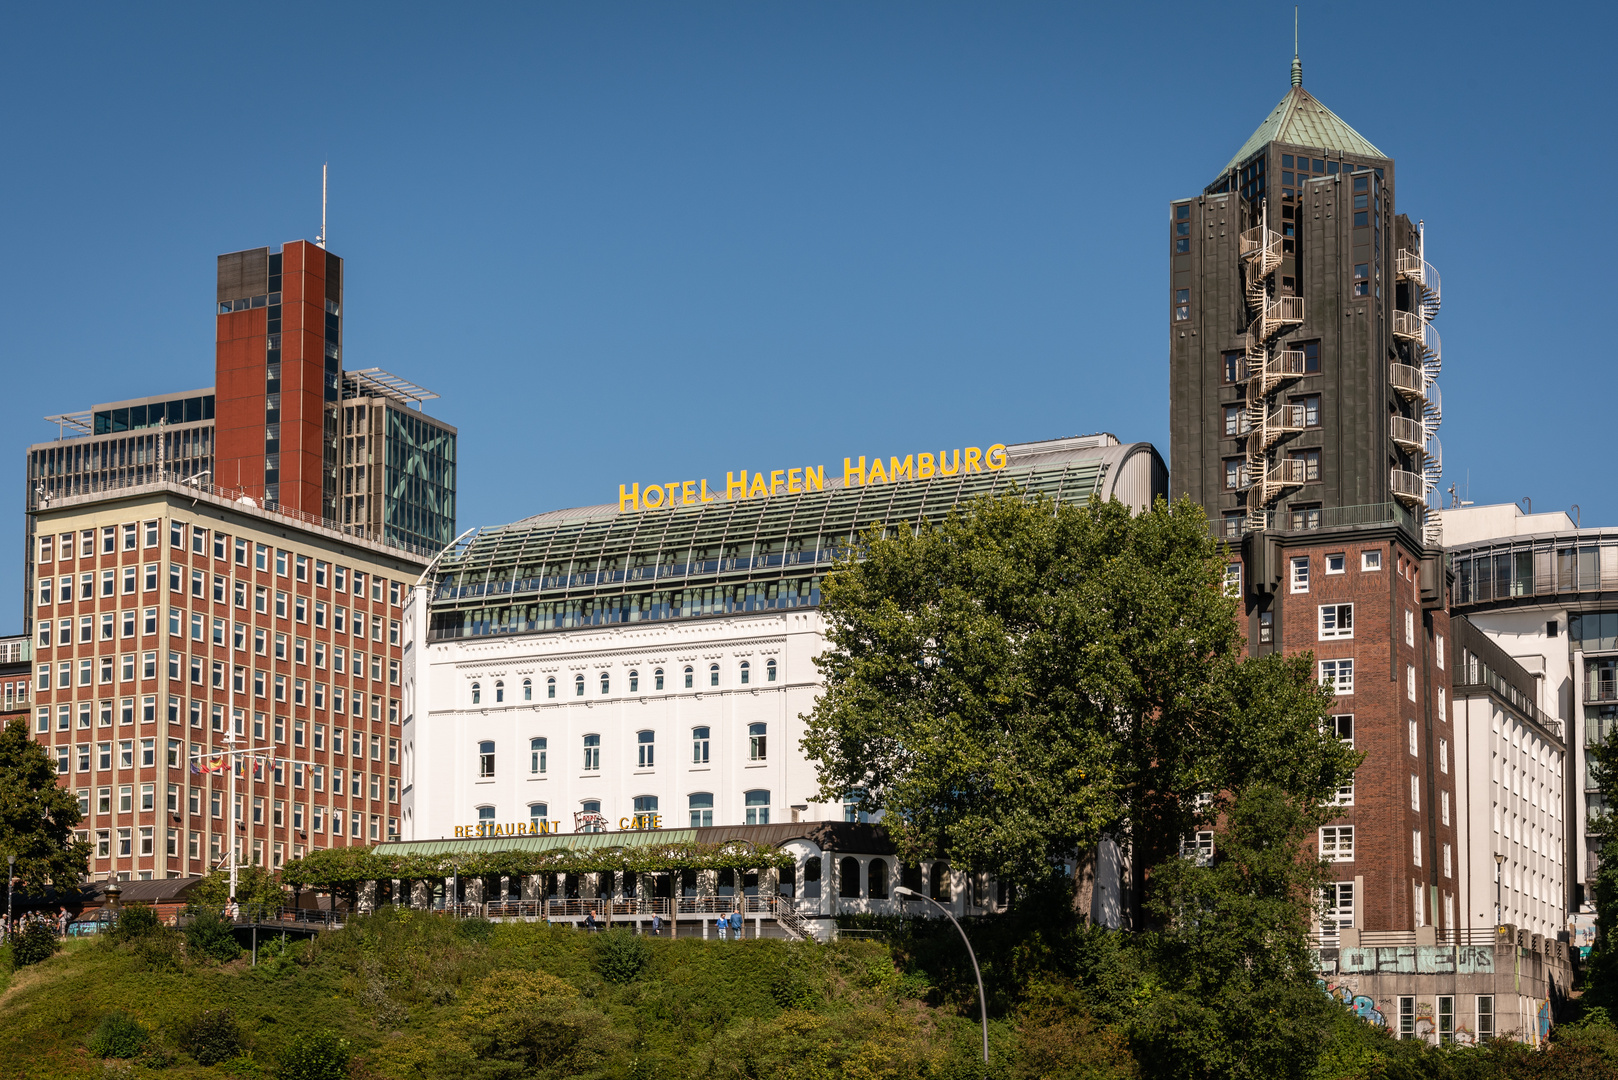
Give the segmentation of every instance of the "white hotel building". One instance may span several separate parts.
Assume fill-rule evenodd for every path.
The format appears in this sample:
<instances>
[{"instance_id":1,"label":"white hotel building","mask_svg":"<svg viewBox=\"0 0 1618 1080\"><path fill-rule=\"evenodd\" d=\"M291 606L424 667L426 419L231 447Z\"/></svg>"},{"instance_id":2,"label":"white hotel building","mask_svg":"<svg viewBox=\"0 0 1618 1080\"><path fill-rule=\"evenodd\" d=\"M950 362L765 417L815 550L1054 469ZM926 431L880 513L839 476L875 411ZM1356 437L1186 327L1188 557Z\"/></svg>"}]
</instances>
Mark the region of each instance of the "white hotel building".
<instances>
[{"instance_id":1,"label":"white hotel building","mask_svg":"<svg viewBox=\"0 0 1618 1080\"><path fill-rule=\"evenodd\" d=\"M856 804L816 802L817 778L798 745L821 683L814 659L825 647L818 592L839 548L874 522L937 521L975 496L1019 487L1066 501L1116 497L1138 511L1166 492L1167 470L1154 448L1101 435L991 448L978 469L900 481L852 483L828 474L822 489L638 511L614 504L551 512L469 535L443 554L416 589L406 615L403 840L452 839L470 826L530 826L566 834L653 825L668 830L862 819Z\"/></svg>"}]
</instances>

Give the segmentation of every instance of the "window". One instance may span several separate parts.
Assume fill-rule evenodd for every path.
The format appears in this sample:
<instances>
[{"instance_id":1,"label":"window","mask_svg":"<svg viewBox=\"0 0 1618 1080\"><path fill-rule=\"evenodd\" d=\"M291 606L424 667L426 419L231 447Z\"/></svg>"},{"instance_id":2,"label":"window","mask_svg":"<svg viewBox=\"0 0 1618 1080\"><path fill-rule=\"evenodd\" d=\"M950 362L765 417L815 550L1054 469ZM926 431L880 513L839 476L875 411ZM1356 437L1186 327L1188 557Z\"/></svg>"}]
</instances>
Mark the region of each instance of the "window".
<instances>
[{"instance_id":1,"label":"window","mask_svg":"<svg viewBox=\"0 0 1618 1080\"><path fill-rule=\"evenodd\" d=\"M1322 859L1334 862L1343 862L1354 861L1354 827L1350 825L1322 826L1319 835L1319 848Z\"/></svg>"},{"instance_id":2,"label":"window","mask_svg":"<svg viewBox=\"0 0 1618 1080\"><path fill-rule=\"evenodd\" d=\"M1439 744L1439 762L1441 772L1445 774L1449 773L1448 762L1447 740L1440 737Z\"/></svg>"},{"instance_id":3,"label":"window","mask_svg":"<svg viewBox=\"0 0 1618 1080\"><path fill-rule=\"evenodd\" d=\"M638 670L631 669L628 674L628 689L630 693L638 693L638 680L639 682Z\"/></svg>"},{"instance_id":4,"label":"window","mask_svg":"<svg viewBox=\"0 0 1618 1080\"><path fill-rule=\"evenodd\" d=\"M1450 844L1446 843L1442 846L1443 868L1443 873L1446 878L1452 877L1452 849Z\"/></svg>"},{"instance_id":5,"label":"window","mask_svg":"<svg viewBox=\"0 0 1618 1080\"><path fill-rule=\"evenodd\" d=\"M1416 701L1416 671L1415 666L1407 664L1407 697L1409 701Z\"/></svg>"},{"instance_id":6,"label":"window","mask_svg":"<svg viewBox=\"0 0 1618 1080\"><path fill-rule=\"evenodd\" d=\"M547 760L548 740L544 737L538 737L530 739L530 775L544 775L547 771Z\"/></svg>"},{"instance_id":7,"label":"window","mask_svg":"<svg viewBox=\"0 0 1618 1080\"><path fill-rule=\"evenodd\" d=\"M1404 628L1405 644L1408 646L1414 646L1415 642L1414 623L1413 611L1406 609L1403 614L1404 616Z\"/></svg>"},{"instance_id":8,"label":"window","mask_svg":"<svg viewBox=\"0 0 1618 1080\"><path fill-rule=\"evenodd\" d=\"M754 723L749 725L749 760L754 761L765 761L767 756L767 723Z\"/></svg>"},{"instance_id":9,"label":"window","mask_svg":"<svg viewBox=\"0 0 1618 1080\"><path fill-rule=\"evenodd\" d=\"M1422 865L1421 850L1421 834L1419 830L1412 830L1413 857L1414 863L1418 868ZM1423 925L1418 921L1418 925Z\"/></svg>"},{"instance_id":10,"label":"window","mask_svg":"<svg viewBox=\"0 0 1618 1080\"><path fill-rule=\"evenodd\" d=\"M527 702L532 700L532 680L529 678L524 678L522 682L523 701ZM390 661L390 682L395 685L398 685L397 671L397 661Z\"/></svg>"},{"instance_id":11,"label":"window","mask_svg":"<svg viewBox=\"0 0 1618 1080\"><path fill-rule=\"evenodd\" d=\"M745 824L769 824L770 791L766 790L753 790L745 792L744 798L745 804Z\"/></svg>"},{"instance_id":12,"label":"window","mask_svg":"<svg viewBox=\"0 0 1618 1080\"><path fill-rule=\"evenodd\" d=\"M1174 306L1174 322L1185 321L1189 319L1189 288L1175 289ZM1187 223L1182 223L1179 227L1189 228Z\"/></svg>"},{"instance_id":13,"label":"window","mask_svg":"<svg viewBox=\"0 0 1618 1080\"><path fill-rule=\"evenodd\" d=\"M1362 551L1361 564L1361 569L1366 572L1375 571L1380 571L1382 565L1381 550Z\"/></svg>"},{"instance_id":14,"label":"window","mask_svg":"<svg viewBox=\"0 0 1618 1080\"><path fill-rule=\"evenodd\" d=\"M660 691L664 689L664 671L661 667L654 670L654 689Z\"/></svg>"},{"instance_id":15,"label":"window","mask_svg":"<svg viewBox=\"0 0 1618 1080\"><path fill-rule=\"evenodd\" d=\"M716 663L710 665L709 672L709 685L716 688L719 684L719 665Z\"/></svg>"},{"instance_id":16,"label":"window","mask_svg":"<svg viewBox=\"0 0 1618 1080\"><path fill-rule=\"evenodd\" d=\"M1322 944L1336 944L1340 942L1339 934L1342 929L1352 928L1354 916L1354 882L1331 882L1323 887L1321 927Z\"/></svg>"},{"instance_id":17,"label":"window","mask_svg":"<svg viewBox=\"0 0 1618 1080\"><path fill-rule=\"evenodd\" d=\"M599 734L592 734L583 736L583 771L600 771L600 754L601 738Z\"/></svg>"},{"instance_id":18,"label":"window","mask_svg":"<svg viewBox=\"0 0 1618 1080\"><path fill-rule=\"evenodd\" d=\"M1223 594L1228 597L1239 597L1242 592L1242 564L1238 562L1230 562L1225 565L1223 584Z\"/></svg>"},{"instance_id":19,"label":"window","mask_svg":"<svg viewBox=\"0 0 1618 1080\"><path fill-rule=\"evenodd\" d=\"M594 815L598 817L601 813L601 805L599 800L584 800L580 805L582 813L586 815ZM585 832L600 832L604 831L605 826L598 822L585 825L580 831Z\"/></svg>"},{"instance_id":20,"label":"window","mask_svg":"<svg viewBox=\"0 0 1618 1080\"><path fill-rule=\"evenodd\" d=\"M492 778L495 772L495 744L491 741L481 741L479 745L479 777L483 779Z\"/></svg>"},{"instance_id":21,"label":"window","mask_svg":"<svg viewBox=\"0 0 1618 1080\"><path fill-rule=\"evenodd\" d=\"M1407 721L1408 731L1408 753L1413 756L1418 756L1418 731L1417 722L1413 719Z\"/></svg>"},{"instance_id":22,"label":"window","mask_svg":"<svg viewBox=\"0 0 1618 1080\"><path fill-rule=\"evenodd\" d=\"M1242 489L1247 483L1247 468L1245 458L1239 457L1224 458L1224 486L1226 490L1234 491Z\"/></svg>"},{"instance_id":23,"label":"window","mask_svg":"<svg viewBox=\"0 0 1618 1080\"><path fill-rule=\"evenodd\" d=\"M773 658L766 661L766 682L775 682L777 675L777 661Z\"/></svg>"},{"instance_id":24,"label":"window","mask_svg":"<svg viewBox=\"0 0 1618 1080\"><path fill-rule=\"evenodd\" d=\"M556 696L556 678L553 676L547 678L546 682L547 690L547 699L554 699Z\"/></svg>"},{"instance_id":25,"label":"window","mask_svg":"<svg viewBox=\"0 0 1618 1080\"><path fill-rule=\"evenodd\" d=\"M854 789L845 794L843 801L843 821L849 822L869 823L869 814L864 808L864 792L860 789Z\"/></svg>"},{"instance_id":26,"label":"window","mask_svg":"<svg viewBox=\"0 0 1618 1080\"><path fill-rule=\"evenodd\" d=\"M481 686L479 682L474 682L471 687L472 701L473 706L481 704ZM320 650L317 643L317 667L320 654Z\"/></svg>"},{"instance_id":27,"label":"window","mask_svg":"<svg viewBox=\"0 0 1618 1080\"><path fill-rule=\"evenodd\" d=\"M1329 575L1336 575L1345 573L1346 557L1343 553L1325 555L1325 572Z\"/></svg>"},{"instance_id":28,"label":"window","mask_svg":"<svg viewBox=\"0 0 1618 1080\"><path fill-rule=\"evenodd\" d=\"M548 816L548 805L542 802L529 804L529 810L530 824L533 831L538 832L545 830L545 823Z\"/></svg>"},{"instance_id":29,"label":"window","mask_svg":"<svg viewBox=\"0 0 1618 1080\"><path fill-rule=\"evenodd\" d=\"M1353 694L1353 659L1340 659L1320 661L1320 681L1332 689L1336 695Z\"/></svg>"},{"instance_id":30,"label":"window","mask_svg":"<svg viewBox=\"0 0 1618 1080\"><path fill-rule=\"evenodd\" d=\"M748 661L741 661L739 665L739 676L741 685L748 685L750 681L750 665Z\"/></svg>"},{"instance_id":31,"label":"window","mask_svg":"<svg viewBox=\"0 0 1618 1080\"><path fill-rule=\"evenodd\" d=\"M1244 405L1237 404L1224 406L1224 434L1228 437L1236 437L1246 434L1248 430L1247 413Z\"/></svg>"},{"instance_id":32,"label":"window","mask_svg":"<svg viewBox=\"0 0 1618 1080\"><path fill-rule=\"evenodd\" d=\"M1222 354L1223 379L1225 383L1235 383L1241 380L1245 374L1245 351L1230 351Z\"/></svg>"},{"instance_id":33,"label":"window","mask_svg":"<svg viewBox=\"0 0 1618 1080\"><path fill-rule=\"evenodd\" d=\"M1306 555L1301 557L1295 557L1290 560L1290 592L1295 593L1307 593L1309 589L1309 580L1310 560Z\"/></svg>"},{"instance_id":34,"label":"window","mask_svg":"<svg viewBox=\"0 0 1618 1080\"><path fill-rule=\"evenodd\" d=\"M494 699L496 703L503 703L504 697L504 685L503 680L496 680L494 687ZM362 666L357 658L356 663L356 673L362 672Z\"/></svg>"},{"instance_id":35,"label":"window","mask_svg":"<svg viewBox=\"0 0 1618 1080\"><path fill-rule=\"evenodd\" d=\"M1435 635L1435 645L1436 665L1440 671L1445 669L1445 643L1443 635ZM1440 713L1444 712L1441 708Z\"/></svg>"},{"instance_id":36,"label":"window","mask_svg":"<svg viewBox=\"0 0 1618 1080\"><path fill-rule=\"evenodd\" d=\"M684 680L684 688L688 689L693 688L694 670L692 666L688 665L683 668Z\"/></svg>"},{"instance_id":37,"label":"window","mask_svg":"<svg viewBox=\"0 0 1618 1080\"><path fill-rule=\"evenodd\" d=\"M576 697L583 697L585 693L585 678L582 673L575 676Z\"/></svg>"},{"instance_id":38,"label":"window","mask_svg":"<svg viewBox=\"0 0 1618 1080\"><path fill-rule=\"evenodd\" d=\"M1292 483L1320 481L1321 450L1317 449L1306 449L1289 452L1288 461L1300 463L1291 467L1293 471L1287 478Z\"/></svg>"},{"instance_id":39,"label":"window","mask_svg":"<svg viewBox=\"0 0 1618 1080\"><path fill-rule=\"evenodd\" d=\"M1410 795L1411 809L1414 811L1420 811L1419 786L1419 778L1415 775L1410 776Z\"/></svg>"},{"instance_id":40,"label":"window","mask_svg":"<svg viewBox=\"0 0 1618 1080\"><path fill-rule=\"evenodd\" d=\"M638 755L638 768L645 769L655 768L655 733L651 731L641 731L637 733Z\"/></svg>"},{"instance_id":41,"label":"window","mask_svg":"<svg viewBox=\"0 0 1618 1080\"><path fill-rule=\"evenodd\" d=\"M705 726L692 728L692 764L707 765L710 759L710 729Z\"/></svg>"},{"instance_id":42,"label":"window","mask_svg":"<svg viewBox=\"0 0 1618 1080\"><path fill-rule=\"evenodd\" d=\"M608 695L610 688L610 676L607 671L601 672L599 681L600 685L600 695Z\"/></svg>"},{"instance_id":43,"label":"window","mask_svg":"<svg viewBox=\"0 0 1618 1080\"><path fill-rule=\"evenodd\" d=\"M713 794L704 793L692 793L688 798L688 803L690 818L690 828L713 827Z\"/></svg>"},{"instance_id":44,"label":"window","mask_svg":"<svg viewBox=\"0 0 1618 1080\"><path fill-rule=\"evenodd\" d=\"M1476 999L1476 1027L1475 1034L1477 1041L1481 1042L1495 1036L1494 995L1478 995Z\"/></svg>"},{"instance_id":45,"label":"window","mask_svg":"<svg viewBox=\"0 0 1618 1080\"><path fill-rule=\"evenodd\" d=\"M1441 823L1445 826L1450 826L1450 808L1449 791L1441 791Z\"/></svg>"},{"instance_id":46,"label":"window","mask_svg":"<svg viewBox=\"0 0 1618 1080\"><path fill-rule=\"evenodd\" d=\"M1353 638L1353 604L1332 604L1319 607L1319 626L1318 635L1320 640Z\"/></svg>"}]
</instances>

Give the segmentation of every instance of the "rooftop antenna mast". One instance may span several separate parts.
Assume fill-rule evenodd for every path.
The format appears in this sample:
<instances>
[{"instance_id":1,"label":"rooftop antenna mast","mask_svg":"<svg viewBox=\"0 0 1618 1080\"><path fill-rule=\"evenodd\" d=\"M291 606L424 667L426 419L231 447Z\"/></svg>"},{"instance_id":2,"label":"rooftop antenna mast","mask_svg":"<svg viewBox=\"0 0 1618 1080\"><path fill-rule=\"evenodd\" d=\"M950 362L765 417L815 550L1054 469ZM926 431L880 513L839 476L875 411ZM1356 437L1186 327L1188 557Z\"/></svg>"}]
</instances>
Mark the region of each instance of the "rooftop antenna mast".
<instances>
[{"instance_id":1,"label":"rooftop antenna mast","mask_svg":"<svg viewBox=\"0 0 1618 1080\"><path fill-rule=\"evenodd\" d=\"M327 185L328 163L323 163L322 172L322 223L320 232L315 242L317 247L326 248L327 220Z\"/></svg>"},{"instance_id":2,"label":"rooftop antenna mast","mask_svg":"<svg viewBox=\"0 0 1618 1080\"><path fill-rule=\"evenodd\" d=\"M1295 6L1294 32L1295 42L1295 49L1291 72L1291 85L1295 87L1302 87L1301 63L1298 46L1298 7Z\"/></svg>"}]
</instances>

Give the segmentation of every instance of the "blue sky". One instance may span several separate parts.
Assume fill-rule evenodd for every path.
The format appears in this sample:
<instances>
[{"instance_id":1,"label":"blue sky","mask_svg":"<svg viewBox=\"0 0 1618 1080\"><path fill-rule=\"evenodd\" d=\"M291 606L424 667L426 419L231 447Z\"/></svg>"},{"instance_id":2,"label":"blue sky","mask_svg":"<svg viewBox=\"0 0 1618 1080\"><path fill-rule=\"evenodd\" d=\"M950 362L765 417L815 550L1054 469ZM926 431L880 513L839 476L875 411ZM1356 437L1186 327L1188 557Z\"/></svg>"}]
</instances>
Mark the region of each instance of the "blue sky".
<instances>
[{"instance_id":1,"label":"blue sky","mask_svg":"<svg viewBox=\"0 0 1618 1080\"><path fill-rule=\"evenodd\" d=\"M214 256L316 235L321 161L331 161L331 249L347 259L345 366L390 369L443 395L428 410L460 427L461 527L615 498L618 485L894 453L1105 430L1167 448L1167 202L1201 189L1287 90L1292 8L1147 5L755 4L44 6L12 11L0 56L7 112L0 339L11 416L0 458L20 509L25 445L54 436L43 415L212 382ZM1612 335L1599 329L1613 293L1613 268L1597 240L1613 158L1612 8L1467 6L1315 7L1303 10L1304 85L1399 164L1398 209L1428 222L1428 256L1444 275L1445 474L1479 502L1532 498L1536 511L1580 504L1586 525L1615 522ZM21 517L0 539L1 631L20 626Z\"/></svg>"}]
</instances>

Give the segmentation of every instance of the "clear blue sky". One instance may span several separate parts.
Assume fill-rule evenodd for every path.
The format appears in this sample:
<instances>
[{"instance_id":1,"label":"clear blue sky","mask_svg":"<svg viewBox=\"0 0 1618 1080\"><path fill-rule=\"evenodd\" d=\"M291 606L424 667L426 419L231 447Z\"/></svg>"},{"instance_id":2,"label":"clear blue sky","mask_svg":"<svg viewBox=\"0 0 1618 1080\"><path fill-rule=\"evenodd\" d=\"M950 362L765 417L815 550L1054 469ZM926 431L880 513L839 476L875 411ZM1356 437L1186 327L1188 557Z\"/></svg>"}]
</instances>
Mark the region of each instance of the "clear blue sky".
<instances>
[{"instance_id":1,"label":"clear blue sky","mask_svg":"<svg viewBox=\"0 0 1618 1080\"><path fill-rule=\"evenodd\" d=\"M618 5L37 5L12 9L0 54L6 109L0 344L10 422L1 454L16 519L0 536L0 631L19 626L24 446L55 434L42 415L212 383L214 255L316 234L321 161L331 161L331 248L347 260L345 366L388 368L443 395L428 410L459 426L461 527L614 498L619 485L919 450L1106 430L1167 449L1167 202L1197 193L1286 92L1292 7L735 3ZM1599 241L1613 166L1613 8L1407 5L1396 9L1314 4L1303 10L1304 85L1399 163L1398 208L1429 224L1428 256L1444 274L1445 471L1479 502L1533 498L1535 510L1581 504L1587 525L1618 521L1613 425L1612 262Z\"/></svg>"}]
</instances>

